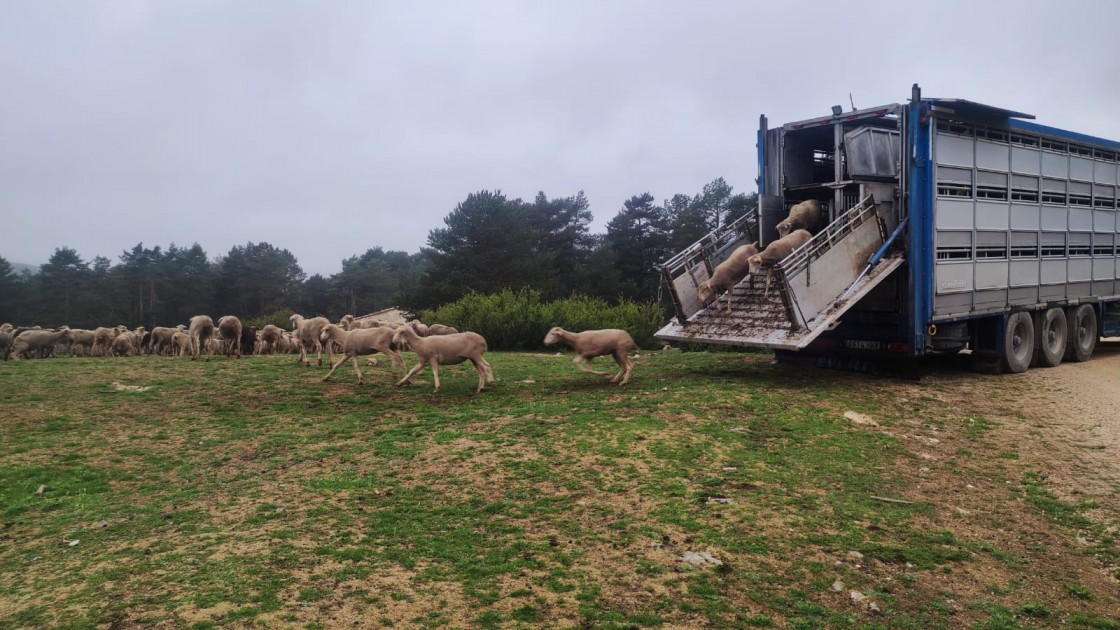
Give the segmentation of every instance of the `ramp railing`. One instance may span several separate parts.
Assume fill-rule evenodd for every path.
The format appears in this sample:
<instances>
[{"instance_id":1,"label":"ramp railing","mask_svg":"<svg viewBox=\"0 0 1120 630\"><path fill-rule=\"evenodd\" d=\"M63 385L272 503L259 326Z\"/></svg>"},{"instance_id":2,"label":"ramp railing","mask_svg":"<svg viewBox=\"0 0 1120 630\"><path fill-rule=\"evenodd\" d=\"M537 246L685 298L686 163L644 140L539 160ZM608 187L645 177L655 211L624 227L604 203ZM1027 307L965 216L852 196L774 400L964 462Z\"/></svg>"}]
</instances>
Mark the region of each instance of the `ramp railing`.
<instances>
[{"instance_id":1,"label":"ramp railing","mask_svg":"<svg viewBox=\"0 0 1120 630\"><path fill-rule=\"evenodd\" d=\"M683 324L694 314L704 308L697 295L698 286L710 278L715 267L729 256L738 246L757 241L759 236L759 216L757 210L750 210L745 215L726 225L713 231L667 261L660 266L662 276L673 300L678 321Z\"/></svg>"}]
</instances>

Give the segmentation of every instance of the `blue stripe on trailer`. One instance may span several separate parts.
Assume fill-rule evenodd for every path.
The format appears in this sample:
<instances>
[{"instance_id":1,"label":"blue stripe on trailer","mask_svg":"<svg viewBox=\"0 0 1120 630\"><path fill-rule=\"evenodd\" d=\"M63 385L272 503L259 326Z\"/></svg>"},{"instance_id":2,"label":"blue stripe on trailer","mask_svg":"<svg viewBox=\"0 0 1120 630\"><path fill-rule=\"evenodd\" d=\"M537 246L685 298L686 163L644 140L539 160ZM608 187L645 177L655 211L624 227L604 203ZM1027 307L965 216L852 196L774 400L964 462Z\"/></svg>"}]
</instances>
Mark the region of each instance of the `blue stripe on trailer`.
<instances>
[{"instance_id":1,"label":"blue stripe on trailer","mask_svg":"<svg viewBox=\"0 0 1120 630\"><path fill-rule=\"evenodd\" d=\"M925 329L932 316L933 275L932 234L933 183L931 173L931 130L928 101L910 102L908 107L909 117L907 146L911 150L908 189L909 187L909 227L908 260L910 272L911 310L911 356L924 355Z\"/></svg>"},{"instance_id":2,"label":"blue stripe on trailer","mask_svg":"<svg viewBox=\"0 0 1120 630\"><path fill-rule=\"evenodd\" d=\"M1065 139L1084 144L1108 147L1120 151L1120 142L1092 136L1017 119L1007 119L1009 128Z\"/></svg>"}]
</instances>

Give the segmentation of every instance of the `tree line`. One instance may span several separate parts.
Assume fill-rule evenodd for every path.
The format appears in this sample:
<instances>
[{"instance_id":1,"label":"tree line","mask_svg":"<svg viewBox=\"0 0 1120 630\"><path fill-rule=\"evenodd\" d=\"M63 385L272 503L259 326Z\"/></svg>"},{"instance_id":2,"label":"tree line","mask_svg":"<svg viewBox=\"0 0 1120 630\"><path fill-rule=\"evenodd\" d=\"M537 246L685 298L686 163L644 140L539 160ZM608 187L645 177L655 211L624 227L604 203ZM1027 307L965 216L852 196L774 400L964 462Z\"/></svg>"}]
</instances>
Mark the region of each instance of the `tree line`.
<instances>
[{"instance_id":1,"label":"tree line","mask_svg":"<svg viewBox=\"0 0 1120 630\"><path fill-rule=\"evenodd\" d=\"M531 201L508 198L498 190L469 193L428 236L427 243L417 254L373 248L343 260L340 271L328 277L318 274L307 276L292 253L265 242L247 242L212 260L197 242L191 246L145 247L143 243L121 253L115 263L102 255L86 261L73 248L62 246L35 272L16 273L9 261L0 256L0 322L89 328L106 325L151 326L183 323L196 314L234 314L248 320L286 310L335 318L345 313L360 315L396 305L413 312L435 309L469 295L531 288L547 301L578 295L614 302L656 302L660 280L657 265L714 229L757 207L757 195L737 193L720 177L694 195L678 194L658 204L648 192L628 198L602 234L591 234L589 203L582 191L573 196L552 198L541 192Z\"/></svg>"}]
</instances>

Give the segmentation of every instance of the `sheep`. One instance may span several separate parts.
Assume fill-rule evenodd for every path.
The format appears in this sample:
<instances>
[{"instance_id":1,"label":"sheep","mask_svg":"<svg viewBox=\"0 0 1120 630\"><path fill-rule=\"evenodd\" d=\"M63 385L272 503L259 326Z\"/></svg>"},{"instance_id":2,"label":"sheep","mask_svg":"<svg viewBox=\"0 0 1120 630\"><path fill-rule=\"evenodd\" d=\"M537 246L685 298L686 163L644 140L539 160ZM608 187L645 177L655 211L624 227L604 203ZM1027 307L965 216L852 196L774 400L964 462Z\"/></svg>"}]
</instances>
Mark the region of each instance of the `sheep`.
<instances>
[{"instance_id":1,"label":"sheep","mask_svg":"<svg viewBox=\"0 0 1120 630\"><path fill-rule=\"evenodd\" d=\"M428 327L429 331L429 335L442 335L457 334L458 330L453 327L440 324L433 324Z\"/></svg>"},{"instance_id":2,"label":"sheep","mask_svg":"<svg viewBox=\"0 0 1120 630\"><path fill-rule=\"evenodd\" d=\"M111 354L117 356L128 356L135 353L137 341L135 332L127 331L118 335L113 339L110 350Z\"/></svg>"},{"instance_id":3,"label":"sheep","mask_svg":"<svg viewBox=\"0 0 1120 630\"><path fill-rule=\"evenodd\" d=\"M94 331L82 329L71 329L69 352L70 356L76 356L76 351L82 351L82 354L91 355L95 339Z\"/></svg>"},{"instance_id":4,"label":"sheep","mask_svg":"<svg viewBox=\"0 0 1120 630\"><path fill-rule=\"evenodd\" d=\"M181 325L173 328L159 326L152 328L149 349L153 354L162 354L165 352L171 352L173 335L177 332L181 332L183 327Z\"/></svg>"},{"instance_id":5,"label":"sheep","mask_svg":"<svg viewBox=\"0 0 1120 630\"><path fill-rule=\"evenodd\" d=\"M811 232L815 231L820 221L822 206L818 200L812 199L794 205L790 210L787 217L774 226L782 239L795 230L802 229Z\"/></svg>"},{"instance_id":6,"label":"sheep","mask_svg":"<svg viewBox=\"0 0 1120 630\"><path fill-rule=\"evenodd\" d=\"M196 360L201 352L206 348L208 362L210 353L208 345L209 340L214 334L215 330L215 326L212 318L206 315L196 315L189 320L188 334L191 340L191 361Z\"/></svg>"},{"instance_id":7,"label":"sheep","mask_svg":"<svg viewBox=\"0 0 1120 630\"><path fill-rule=\"evenodd\" d=\"M767 299L771 280L772 267L790 255L794 250L808 242L812 237L810 233L803 229L797 229L784 237L772 242L760 253L753 256L749 259L749 273L753 274L761 267L767 267L766 291L763 297Z\"/></svg>"},{"instance_id":8,"label":"sheep","mask_svg":"<svg viewBox=\"0 0 1120 630\"><path fill-rule=\"evenodd\" d=\"M293 330L298 334L300 355L298 362L303 363L307 360L307 345L315 348L317 355L318 365L322 365L321 355L323 348L320 338L322 331L330 322L324 317L315 317L307 319L298 314L294 314L289 318L293 325ZM329 342L326 347L328 354L328 361L333 364L333 351Z\"/></svg>"},{"instance_id":9,"label":"sheep","mask_svg":"<svg viewBox=\"0 0 1120 630\"><path fill-rule=\"evenodd\" d=\"M0 359L8 360L11 347L14 340L13 327L10 323L5 323L0 326Z\"/></svg>"},{"instance_id":10,"label":"sheep","mask_svg":"<svg viewBox=\"0 0 1120 630\"><path fill-rule=\"evenodd\" d=\"M106 356L109 352L113 339L120 334L122 326L113 328L98 327L94 330L95 338L91 353L96 356Z\"/></svg>"},{"instance_id":11,"label":"sheep","mask_svg":"<svg viewBox=\"0 0 1120 630\"><path fill-rule=\"evenodd\" d=\"M69 328L64 327L58 330L45 330L39 329L25 330L15 335L11 345L10 353L18 357L30 359L36 354L43 356L43 350L53 350L54 345L61 342L68 342L71 338L72 334Z\"/></svg>"},{"instance_id":12,"label":"sheep","mask_svg":"<svg viewBox=\"0 0 1120 630\"><path fill-rule=\"evenodd\" d=\"M284 335L284 331L278 327L272 324L266 324L261 331L261 340L265 346L264 352L271 354L277 352L279 344Z\"/></svg>"},{"instance_id":13,"label":"sheep","mask_svg":"<svg viewBox=\"0 0 1120 630\"><path fill-rule=\"evenodd\" d=\"M719 310L719 297L726 292L727 302L727 314L731 314L732 302L731 290L747 276L749 268L748 259L759 253L758 242L737 247L729 257L718 265L709 279L698 286L697 297L706 304L714 294L716 298L716 309Z\"/></svg>"},{"instance_id":14,"label":"sheep","mask_svg":"<svg viewBox=\"0 0 1120 630\"><path fill-rule=\"evenodd\" d=\"M256 354L256 345L258 338L258 331L256 327L252 326L244 326L239 340L240 344L241 354Z\"/></svg>"},{"instance_id":15,"label":"sheep","mask_svg":"<svg viewBox=\"0 0 1120 630\"><path fill-rule=\"evenodd\" d=\"M590 364L595 357L611 354L621 369L609 381L624 386L629 380L633 367L627 353L637 348L637 345L627 331L619 329L590 330L576 333L567 331L560 327L552 327L544 338L544 344L549 346L561 342L573 349L577 355L573 362L582 372L603 375L608 374L591 369Z\"/></svg>"},{"instance_id":16,"label":"sheep","mask_svg":"<svg viewBox=\"0 0 1120 630\"><path fill-rule=\"evenodd\" d=\"M400 346L406 343L417 354L418 362L396 385L401 386L409 382L410 378L422 369L426 363L431 365L435 386L433 393L438 392L440 385L438 373L438 365L454 365L470 359L479 374L479 381L476 392L482 392L486 383L495 383L491 366L482 356L487 349L487 343L481 335L473 332L468 332L424 338L419 336L412 326L402 326L395 331L392 339L394 344Z\"/></svg>"},{"instance_id":17,"label":"sheep","mask_svg":"<svg viewBox=\"0 0 1120 630\"><path fill-rule=\"evenodd\" d=\"M189 333L177 330L172 333L169 350L175 355L182 356L188 352L192 351L193 347Z\"/></svg>"},{"instance_id":18,"label":"sheep","mask_svg":"<svg viewBox=\"0 0 1120 630\"><path fill-rule=\"evenodd\" d=\"M418 319L407 321L407 325L411 326L419 336L426 337L430 335L430 331L428 326L424 324Z\"/></svg>"},{"instance_id":19,"label":"sheep","mask_svg":"<svg viewBox=\"0 0 1120 630\"><path fill-rule=\"evenodd\" d=\"M333 364L327 375L323 377L323 381L328 380L332 373L348 359L352 360L359 384L364 383L359 367L358 356L381 352L389 356L391 360L393 375L397 374L398 366L402 374L405 370L404 362L393 342L394 331L387 328L357 329L347 331L338 325L330 324L321 332L321 342L335 342L341 345L343 355L338 362Z\"/></svg>"},{"instance_id":20,"label":"sheep","mask_svg":"<svg viewBox=\"0 0 1120 630\"><path fill-rule=\"evenodd\" d=\"M223 353L229 356L235 354L237 359L241 359L241 347L242 325L240 320L236 316L230 315L222 316L218 321L217 327L223 346Z\"/></svg>"}]
</instances>

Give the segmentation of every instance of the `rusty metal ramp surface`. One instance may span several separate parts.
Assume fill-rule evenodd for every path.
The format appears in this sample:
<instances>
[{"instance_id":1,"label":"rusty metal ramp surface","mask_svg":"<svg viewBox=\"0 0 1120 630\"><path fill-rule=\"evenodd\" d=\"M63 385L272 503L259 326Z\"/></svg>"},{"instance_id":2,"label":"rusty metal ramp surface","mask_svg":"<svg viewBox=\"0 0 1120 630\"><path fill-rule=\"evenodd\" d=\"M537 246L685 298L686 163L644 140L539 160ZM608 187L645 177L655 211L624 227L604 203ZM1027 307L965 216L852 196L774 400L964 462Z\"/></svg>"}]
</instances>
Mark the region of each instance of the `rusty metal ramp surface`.
<instances>
[{"instance_id":1,"label":"rusty metal ramp surface","mask_svg":"<svg viewBox=\"0 0 1120 630\"><path fill-rule=\"evenodd\" d=\"M733 288L731 314L726 313L726 298L710 305L691 316L683 324L675 319L655 334L656 339L667 341L716 344L791 350L802 350L822 333L835 327L840 317L904 262L904 258L900 255L881 260L847 287L839 298L802 325L793 323L799 318L791 318L783 288L772 280L768 296L766 290L766 270L760 270Z\"/></svg>"}]
</instances>

